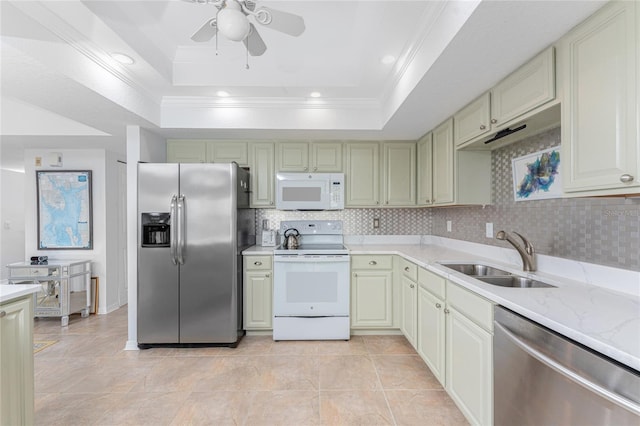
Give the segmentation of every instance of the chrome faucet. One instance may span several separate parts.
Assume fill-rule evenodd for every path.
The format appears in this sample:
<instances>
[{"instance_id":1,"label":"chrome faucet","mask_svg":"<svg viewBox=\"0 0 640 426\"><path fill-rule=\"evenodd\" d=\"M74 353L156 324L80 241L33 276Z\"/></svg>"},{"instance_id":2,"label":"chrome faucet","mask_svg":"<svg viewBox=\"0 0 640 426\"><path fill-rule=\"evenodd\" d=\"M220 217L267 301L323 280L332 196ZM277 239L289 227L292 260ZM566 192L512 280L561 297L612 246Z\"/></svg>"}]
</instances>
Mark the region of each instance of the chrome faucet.
<instances>
[{"instance_id":1,"label":"chrome faucet","mask_svg":"<svg viewBox=\"0 0 640 426\"><path fill-rule=\"evenodd\" d=\"M522 240L524 244L524 248L505 231L501 230L496 235L497 240L505 240L511 244L517 250L520 255L522 259L523 265L523 271L531 272L535 271L536 267L535 260L535 252L532 244L523 236L517 232L513 231L513 233L519 236Z\"/></svg>"}]
</instances>

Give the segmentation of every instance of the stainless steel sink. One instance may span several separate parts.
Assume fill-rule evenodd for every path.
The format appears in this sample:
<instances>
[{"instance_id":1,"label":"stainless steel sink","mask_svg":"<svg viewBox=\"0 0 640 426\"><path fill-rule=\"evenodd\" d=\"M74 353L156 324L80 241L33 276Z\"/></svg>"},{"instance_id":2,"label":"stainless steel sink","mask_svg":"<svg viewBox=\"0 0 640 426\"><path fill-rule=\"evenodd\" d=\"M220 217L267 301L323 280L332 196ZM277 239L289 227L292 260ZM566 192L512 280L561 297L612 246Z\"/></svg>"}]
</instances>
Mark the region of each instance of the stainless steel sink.
<instances>
[{"instance_id":1,"label":"stainless steel sink","mask_svg":"<svg viewBox=\"0 0 640 426\"><path fill-rule=\"evenodd\" d=\"M475 277L490 276L508 276L512 275L508 272L482 264L441 264L446 267L462 273L466 275Z\"/></svg>"},{"instance_id":2,"label":"stainless steel sink","mask_svg":"<svg viewBox=\"0 0 640 426\"><path fill-rule=\"evenodd\" d=\"M555 288L556 286L530 278L513 275L507 276L483 276L473 277L486 283L498 286L518 288Z\"/></svg>"}]
</instances>

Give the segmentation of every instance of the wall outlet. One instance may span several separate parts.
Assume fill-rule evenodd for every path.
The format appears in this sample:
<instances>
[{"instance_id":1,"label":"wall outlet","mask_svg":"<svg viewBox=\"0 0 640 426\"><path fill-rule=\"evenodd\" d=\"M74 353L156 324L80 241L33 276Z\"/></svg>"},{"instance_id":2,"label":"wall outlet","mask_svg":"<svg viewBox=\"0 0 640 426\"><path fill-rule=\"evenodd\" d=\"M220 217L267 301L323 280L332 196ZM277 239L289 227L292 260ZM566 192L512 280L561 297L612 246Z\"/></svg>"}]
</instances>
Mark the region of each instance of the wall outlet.
<instances>
[{"instance_id":1,"label":"wall outlet","mask_svg":"<svg viewBox=\"0 0 640 426\"><path fill-rule=\"evenodd\" d=\"M378 229L380 226L380 222L379 218L374 218L373 221L373 227L374 229Z\"/></svg>"},{"instance_id":2,"label":"wall outlet","mask_svg":"<svg viewBox=\"0 0 640 426\"><path fill-rule=\"evenodd\" d=\"M446 222L447 232L452 232L452 222L451 220L447 220Z\"/></svg>"},{"instance_id":3,"label":"wall outlet","mask_svg":"<svg viewBox=\"0 0 640 426\"><path fill-rule=\"evenodd\" d=\"M493 238L493 223L486 223L486 237L489 238Z\"/></svg>"}]
</instances>

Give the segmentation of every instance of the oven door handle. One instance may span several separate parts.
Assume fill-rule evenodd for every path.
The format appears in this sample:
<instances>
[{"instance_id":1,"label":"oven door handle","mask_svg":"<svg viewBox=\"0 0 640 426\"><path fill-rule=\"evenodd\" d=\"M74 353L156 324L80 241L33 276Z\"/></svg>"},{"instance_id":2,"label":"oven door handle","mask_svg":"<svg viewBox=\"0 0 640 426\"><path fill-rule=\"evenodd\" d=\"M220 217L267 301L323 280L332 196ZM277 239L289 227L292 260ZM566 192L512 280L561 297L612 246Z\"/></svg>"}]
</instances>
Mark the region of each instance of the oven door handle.
<instances>
[{"instance_id":1,"label":"oven door handle","mask_svg":"<svg viewBox=\"0 0 640 426\"><path fill-rule=\"evenodd\" d=\"M332 257L320 256L303 256L274 256L274 262L277 263L326 263L349 262L351 258L347 255L343 256Z\"/></svg>"},{"instance_id":2,"label":"oven door handle","mask_svg":"<svg viewBox=\"0 0 640 426\"><path fill-rule=\"evenodd\" d=\"M494 321L494 327L500 330L509 340L523 351L543 364L557 372L569 380L577 384L603 398L615 404L624 408L637 415L640 415L640 410L636 404L622 396L608 390L597 384L590 381L546 355L531 346L521 338L513 333L500 323Z\"/></svg>"}]
</instances>

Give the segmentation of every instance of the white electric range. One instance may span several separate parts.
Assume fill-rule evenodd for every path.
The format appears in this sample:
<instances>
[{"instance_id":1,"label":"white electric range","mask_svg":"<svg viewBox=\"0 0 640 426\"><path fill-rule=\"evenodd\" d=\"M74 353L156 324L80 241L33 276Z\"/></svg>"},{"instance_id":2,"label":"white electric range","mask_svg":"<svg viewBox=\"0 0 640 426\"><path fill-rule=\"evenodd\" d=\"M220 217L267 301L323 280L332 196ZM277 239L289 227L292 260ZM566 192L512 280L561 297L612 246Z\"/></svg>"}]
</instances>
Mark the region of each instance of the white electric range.
<instances>
[{"instance_id":1,"label":"white electric range","mask_svg":"<svg viewBox=\"0 0 640 426\"><path fill-rule=\"evenodd\" d=\"M299 233L297 249L289 249L279 246L274 250L273 340L348 340L350 336L350 321L349 317L350 303L350 255L343 243L343 234L342 221L283 221L280 225L280 234L284 235L287 230L294 229Z\"/></svg>"}]
</instances>

